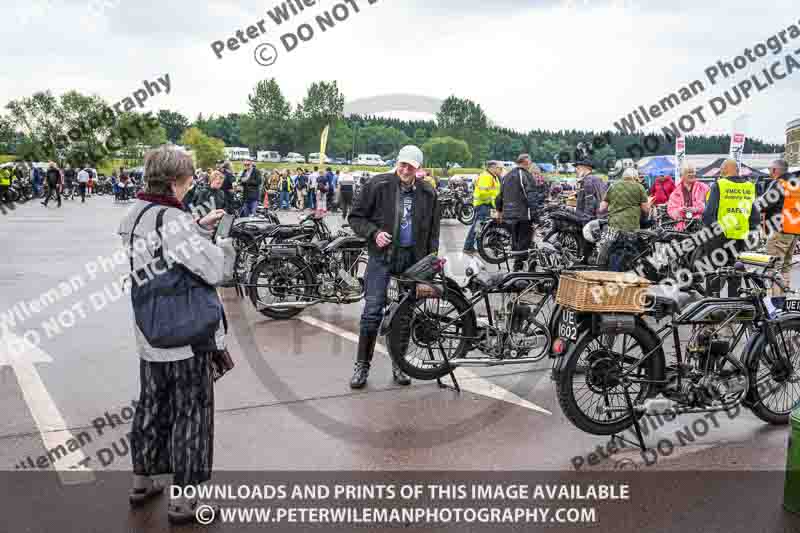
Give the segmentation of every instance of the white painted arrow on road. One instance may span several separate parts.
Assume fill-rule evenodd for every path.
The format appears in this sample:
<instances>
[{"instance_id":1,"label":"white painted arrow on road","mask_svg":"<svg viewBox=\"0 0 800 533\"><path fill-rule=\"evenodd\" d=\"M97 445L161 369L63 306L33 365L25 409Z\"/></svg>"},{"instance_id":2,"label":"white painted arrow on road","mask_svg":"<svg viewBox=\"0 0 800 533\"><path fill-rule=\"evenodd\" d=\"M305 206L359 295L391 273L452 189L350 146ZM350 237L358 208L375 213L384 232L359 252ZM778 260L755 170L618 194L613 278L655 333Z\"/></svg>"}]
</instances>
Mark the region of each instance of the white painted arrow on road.
<instances>
[{"instance_id":1,"label":"white painted arrow on road","mask_svg":"<svg viewBox=\"0 0 800 533\"><path fill-rule=\"evenodd\" d=\"M459 381L460 389L490 398L500 400L548 415L553 415L550 411L516 394L493 383L464 367L458 367L454 373ZM313 326L344 338L356 344L358 343L358 335L311 316L306 315L299 318L299 320ZM387 350L382 344L376 344L375 351L389 355Z\"/></svg>"},{"instance_id":2,"label":"white painted arrow on road","mask_svg":"<svg viewBox=\"0 0 800 533\"><path fill-rule=\"evenodd\" d=\"M62 456L58 453L48 453L59 448L66 449L69 441L75 437L66 429L67 425L40 377L34 363L49 363L53 361L47 353L11 332L5 326L0 332L0 366L10 365L16 375L19 385L41 437L46 453L57 458L51 464L57 472L62 484L68 485L93 482L95 478L91 469L81 466L75 466L82 462L86 463L86 456L80 448Z\"/></svg>"}]
</instances>

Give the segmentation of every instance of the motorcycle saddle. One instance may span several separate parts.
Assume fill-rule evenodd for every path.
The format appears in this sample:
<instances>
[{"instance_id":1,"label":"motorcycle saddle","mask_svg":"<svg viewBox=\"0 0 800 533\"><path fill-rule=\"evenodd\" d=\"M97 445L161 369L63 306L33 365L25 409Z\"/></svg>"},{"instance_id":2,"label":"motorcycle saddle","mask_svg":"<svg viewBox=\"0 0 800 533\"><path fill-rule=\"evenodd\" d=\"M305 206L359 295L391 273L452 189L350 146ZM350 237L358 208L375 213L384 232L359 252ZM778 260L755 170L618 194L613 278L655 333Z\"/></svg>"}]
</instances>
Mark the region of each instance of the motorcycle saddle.
<instances>
[{"instance_id":1,"label":"motorcycle saddle","mask_svg":"<svg viewBox=\"0 0 800 533\"><path fill-rule=\"evenodd\" d=\"M295 237L309 233L313 233L313 229L299 224L297 225L281 225L274 227L270 236L282 238L290 238Z\"/></svg>"},{"instance_id":2,"label":"motorcycle saddle","mask_svg":"<svg viewBox=\"0 0 800 533\"><path fill-rule=\"evenodd\" d=\"M677 313L681 311L690 304L703 298L701 294L695 290L687 291L677 291L674 287L659 285L648 288L647 294L652 303L663 308L667 313Z\"/></svg>"},{"instance_id":3,"label":"motorcycle saddle","mask_svg":"<svg viewBox=\"0 0 800 533\"><path fill-rule=\"evenodd\" d=\"M490 273L488 272L481 272L475 276L474 280L484 289L490 289L500 284L508 278L510 274L505 272Z\"/></svg>"}]
</instances>

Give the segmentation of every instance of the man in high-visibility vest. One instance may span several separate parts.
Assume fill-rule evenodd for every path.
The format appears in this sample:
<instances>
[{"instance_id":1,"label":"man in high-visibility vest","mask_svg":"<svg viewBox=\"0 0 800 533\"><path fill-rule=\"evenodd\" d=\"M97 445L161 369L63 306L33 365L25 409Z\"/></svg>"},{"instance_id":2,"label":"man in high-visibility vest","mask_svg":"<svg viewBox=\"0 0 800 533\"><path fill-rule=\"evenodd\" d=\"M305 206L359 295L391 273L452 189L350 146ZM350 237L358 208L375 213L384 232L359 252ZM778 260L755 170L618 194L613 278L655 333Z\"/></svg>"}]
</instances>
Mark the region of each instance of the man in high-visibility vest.
<instances>
[{"instance_id":1,"label":"man in high-visibility vest","mask_svg":"<svg viewBox=\"0 0 800 533\"><path fill-rule=\"evenodd\" d=\"M476 180L474 184L473 203L475 210L475 217L464 244L463 253L471 255L475 253L475 242L476 230L479 224L489 219L491 211L495 206L495 200L500 190L500 175L502 167L498 161L488 161L487 168Z\"/></svg>"},{"instance_id":2,"label":"man in high-visibility vest","mask_svg":"<svg viewBox=\"0 0 800 533\"><path fill-rule=\"evenodd\" d=\"M769 168L770 176L758 203L763 209L766 218L767 230L770 234L767 246L767 253L776 259L776 270L781 272L786 286L790 287L793 254L800 232L800 180L795 176L787 179L788 163L784 160L780 159L772 162ZM777 285L773 285L772 296L783 296L783 290Z\"/></svg>"},{"instance_id":3,"label":"man in high-visibility vest","mask_svg":"<svg viewBox=\"0 0 800 533\"><path fill-rule=\"evenodd\" d=\"M5 166L7 167L0 168L0 202L4 203L8 203L9 196L8 192L11 185L12 176L13 170L10 166Z\"/></svg>"},{"instance_id":4,"label":"man in high-visibility vest","mask_svg":"<svg viewBox=\"0 0 800 533\"><path fill-rule=\"evenodd\" d=\"M738 253L747 249L747 241L751 232L758 232L760 223L759 207L755 205L756 195L755 184L745 178L738 175L738 166L736 160L728 159L723 164L718 181L712 185L703 218L704 225L713 229L713 236L705 245L706 254L714 268L731 266L735 263ZM738 297L739 279L728 279L728 297ZM708 288L709 292L718 295L720 291L722 280L711 278Z\"/></svg>"}]
</instances>

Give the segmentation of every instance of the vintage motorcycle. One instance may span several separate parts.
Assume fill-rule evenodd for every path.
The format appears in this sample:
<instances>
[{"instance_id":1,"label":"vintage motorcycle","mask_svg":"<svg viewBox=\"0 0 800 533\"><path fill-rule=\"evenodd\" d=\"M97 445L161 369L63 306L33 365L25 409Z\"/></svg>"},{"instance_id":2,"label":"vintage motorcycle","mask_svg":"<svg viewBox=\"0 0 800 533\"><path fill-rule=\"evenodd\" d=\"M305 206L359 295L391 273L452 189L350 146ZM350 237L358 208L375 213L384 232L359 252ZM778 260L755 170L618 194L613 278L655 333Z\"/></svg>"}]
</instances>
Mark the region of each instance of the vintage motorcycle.
<instances>
[{"instance_id":1,"label":"vintage motorcycle","mask_svg":"<svg viewBox=\"0 0 800 533\"><path fill-rule=\"evenodd\" d=\"M528 272L505 273L488 273L478 260L473 258L466 270L467 282L463 287L443 273L443 268L420 269L420 264L430 259L425 259L401 275L392 277L397 289L382 322L381 334L387 336L388 351L394 362L412 378L427 380L439 379L448 374L452 375L457 366L492 366L536 363L549 355L553 337L553 326L550 322L558 283L558 271L571 259L549 243L541 243L528 252L516 252L530 255L539 268ZM417 285L424 285L433 291L433 297L417 297ZM478 317L476 308L483 303L487 311L486 319Z\"/></svg>"},{"instance_id":2,"label":"vintage motorcycle","mask_svg":"<svg viewBox=\"0 0 800 533\"><path fill-rule=\"evenodd\" d=\"M475 210L473 205L460 189L454 190L446 189L439 192L439 200L442 219L453 218L458 219L462 224L469 225L473 223L475 215Z\"/></svg>"},{"instance_id":3,"label":"vintage motorcycle","mask_svg":"<svg viewBox=\"0 0 800 533\"><path fill-rule=\"evenodd\" d=\"M312 241L298 236L266 244L260 249L261 257L258 263L253 267L249 282L246 287L251 301L258 311L271 318L280 320L292 318L308 307L321 303L351 304L360 301L364 295L364 283L363 278L367 262L366 240L341 230L331 241L326 239Z\"/></svg>"},{"instance_id":4,"label":"vintage motorcycle","mask_svg":"<svg viewBox=\"0 0 800 533\"><path fill-rule=\"evenodd\" d=\"M647 304L645 312L582 313L565 306L559 316L559 337L553 345L558 357L552 369L561 408L576 427L594 435L613 435L635 426L640 446L644 448L638 421L643 415L698 413L728 410L742 404L763 420L772 424L786 424L800 397L800 373L800 299L785 299L782 311L775 308L773 300L767 297L769 281L783 287L779 274L747 272L741 262L734 267L723 268L713 273L696 275L702 277L714 276L730 280L738 277L742 287L737 298L704 297L695 291L673 291L657 285L646 290ZM683 350L679 330L688 331L688 340ZM656 324L666 318L672 319L657 329ZM668 351L665 345L669 339L673 345Z\"/></svg>"}]
</instances>

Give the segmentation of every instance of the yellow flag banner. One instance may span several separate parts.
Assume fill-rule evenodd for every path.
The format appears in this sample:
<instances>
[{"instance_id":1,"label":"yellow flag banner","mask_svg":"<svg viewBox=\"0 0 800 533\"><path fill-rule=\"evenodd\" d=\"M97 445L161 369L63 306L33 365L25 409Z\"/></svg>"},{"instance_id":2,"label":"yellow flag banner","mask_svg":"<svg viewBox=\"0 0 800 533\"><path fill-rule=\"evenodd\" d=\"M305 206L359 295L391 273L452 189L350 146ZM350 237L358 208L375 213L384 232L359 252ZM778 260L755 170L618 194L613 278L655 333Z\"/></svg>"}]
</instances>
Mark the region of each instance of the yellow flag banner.
<instances>
[{"instance_id":1,"label":"yellow flag banner","mask_svg":"<svg viewBox=\"0 0 800 533\"><path fill-rule=\"evenodd\" d=\"M325 166L325 159L326 149L329 131L329 125L324 128L324 129L321 135L320 152L320 163L319 161L320 166Z\"/></svg>"}]
</instances>

